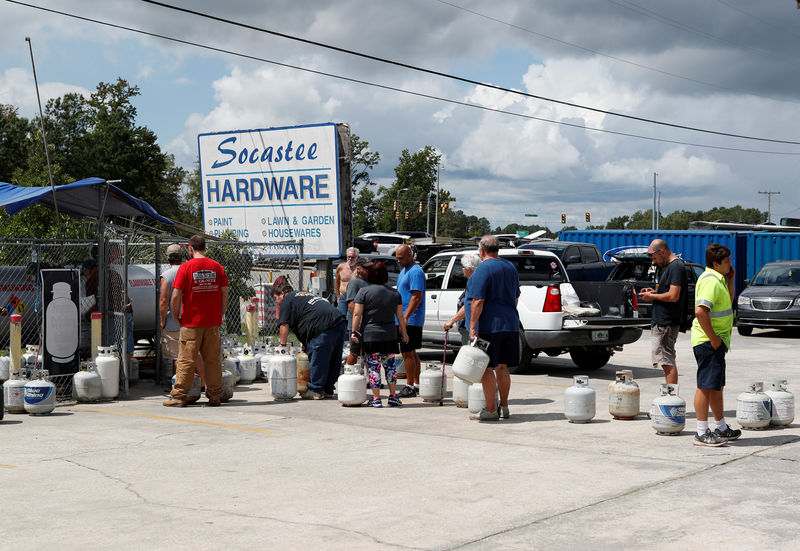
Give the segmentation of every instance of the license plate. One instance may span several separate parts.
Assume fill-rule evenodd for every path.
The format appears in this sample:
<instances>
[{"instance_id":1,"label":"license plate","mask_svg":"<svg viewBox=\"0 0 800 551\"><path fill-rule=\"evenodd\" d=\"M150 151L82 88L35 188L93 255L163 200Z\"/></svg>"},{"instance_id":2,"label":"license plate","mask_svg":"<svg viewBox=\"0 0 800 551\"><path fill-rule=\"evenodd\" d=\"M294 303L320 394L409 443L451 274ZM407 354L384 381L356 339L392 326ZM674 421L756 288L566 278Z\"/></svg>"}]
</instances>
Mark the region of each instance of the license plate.
<instances>
[{"instance_id":1,"label":"license plate","mask_svg":"<svg viewBox=\"0 0 800 551\"><path fill-rule=\"evenodd\" d=\"M608 330L592 330L591 335L592 341L597 342L603 342L608 341L609 337Z\"/></svg>"}]
</instances>

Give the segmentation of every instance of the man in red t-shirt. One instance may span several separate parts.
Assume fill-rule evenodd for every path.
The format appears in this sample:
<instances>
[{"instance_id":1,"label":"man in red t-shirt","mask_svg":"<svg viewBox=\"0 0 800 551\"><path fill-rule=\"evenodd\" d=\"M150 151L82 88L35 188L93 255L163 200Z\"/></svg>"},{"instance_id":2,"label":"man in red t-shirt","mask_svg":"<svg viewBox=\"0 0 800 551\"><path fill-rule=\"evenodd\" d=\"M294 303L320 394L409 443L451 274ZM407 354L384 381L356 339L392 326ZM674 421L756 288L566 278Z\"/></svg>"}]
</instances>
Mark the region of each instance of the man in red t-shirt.
<instances>
[{"instance_id":1,"label":"man in red t-shirt","mask_svg":"<svg viewBox=\"0 0 800 551\"><path fill-rule=\"evenodd\" d=\"M181 265L175 277L171 301L171 308L180 327L180 346L176 367L175 380L170 398L162 404L171 407L185 407L188 402L188 395L194 380L196 358L199 351L205 364L206 394L210 406L219 406L222 393L221 342L219 328L228 303L228 280L224 270L218 262L205 257L205 239L198 234L189 239L188 249L191 259Z\"/></svg>"}]
</instances>

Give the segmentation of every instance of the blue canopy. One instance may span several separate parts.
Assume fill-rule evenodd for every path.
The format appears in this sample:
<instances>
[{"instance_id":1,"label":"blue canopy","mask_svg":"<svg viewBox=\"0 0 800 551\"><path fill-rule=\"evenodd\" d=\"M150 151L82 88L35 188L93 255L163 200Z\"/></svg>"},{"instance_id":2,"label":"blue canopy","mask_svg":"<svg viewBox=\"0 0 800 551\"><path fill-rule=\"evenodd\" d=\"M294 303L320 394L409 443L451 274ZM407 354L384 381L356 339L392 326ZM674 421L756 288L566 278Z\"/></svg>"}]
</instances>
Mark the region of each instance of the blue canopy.
<instances>
[{"instance_id":1,"label":"blue canopy","mask_svg":"<svg viewBox=\"0 0 800 551\"><path fill-rule=\"evenodd\" d=\"M97 218L111 216L129 217L146 216L172 226L175 222L157 213L148 203L133 196L100 178L93 177L56 187L58 209L60 213L80 217L90 217ZM13 215L33 204L39 203L54 210L53 190L50 186L34 187L23 187L0 182L0 206L5 206L7 213Z\"/></svg>"}]
</instances>

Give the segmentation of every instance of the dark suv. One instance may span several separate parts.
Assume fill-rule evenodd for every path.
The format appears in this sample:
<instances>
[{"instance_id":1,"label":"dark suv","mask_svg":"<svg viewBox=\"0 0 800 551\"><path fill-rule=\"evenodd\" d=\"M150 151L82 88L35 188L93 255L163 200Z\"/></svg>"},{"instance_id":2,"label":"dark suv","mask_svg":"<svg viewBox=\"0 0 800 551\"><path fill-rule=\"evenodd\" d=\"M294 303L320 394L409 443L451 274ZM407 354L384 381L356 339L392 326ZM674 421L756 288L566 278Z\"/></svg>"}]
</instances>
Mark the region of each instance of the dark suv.
<instances>
[{"instance_id":1,"label":"dark suv","mask_svg":"<svg viewBox=\"0 0 800 551\"><path fill-rule=\"evenodd\" d=\"M765 264L756 274L739 296L737 302L736 322L739 335L750 336L754 328L774 328L783 329L800 328L800 260L786 261L782 260Z\"/></svg>"}]
</instances>

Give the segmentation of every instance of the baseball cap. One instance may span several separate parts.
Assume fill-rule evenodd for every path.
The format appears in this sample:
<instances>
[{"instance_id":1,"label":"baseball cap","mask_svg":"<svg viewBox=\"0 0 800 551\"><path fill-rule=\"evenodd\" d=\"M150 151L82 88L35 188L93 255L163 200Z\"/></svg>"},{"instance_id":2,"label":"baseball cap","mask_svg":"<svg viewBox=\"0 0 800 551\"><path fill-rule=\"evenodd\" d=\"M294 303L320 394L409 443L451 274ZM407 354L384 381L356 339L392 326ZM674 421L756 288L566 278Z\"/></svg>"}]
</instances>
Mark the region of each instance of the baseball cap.
<instances>
[{"instance_id":1,"label":"baseball cap","mask_svg":"<svg viewBox=\"0 0 800 551\"><path fill-rule=\"evenodd\" d=\"M182 249L180 245L176 244L172 244L167 247L166 252L167 256L174 255L182 255Z\"/></svg>"},{"instance_id":2,"label":"baseball cap","mask_svg":"<svg viewBox=\"0 0 800 551\"><path fill-rule=\"evenodd\" d=\"M93 259L87 259L82 263L81 270L82 271L89 269L93 269L93 268L97 267L97 262Z\"/></svg>"}]
</instances>

